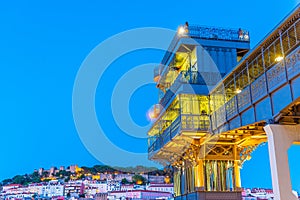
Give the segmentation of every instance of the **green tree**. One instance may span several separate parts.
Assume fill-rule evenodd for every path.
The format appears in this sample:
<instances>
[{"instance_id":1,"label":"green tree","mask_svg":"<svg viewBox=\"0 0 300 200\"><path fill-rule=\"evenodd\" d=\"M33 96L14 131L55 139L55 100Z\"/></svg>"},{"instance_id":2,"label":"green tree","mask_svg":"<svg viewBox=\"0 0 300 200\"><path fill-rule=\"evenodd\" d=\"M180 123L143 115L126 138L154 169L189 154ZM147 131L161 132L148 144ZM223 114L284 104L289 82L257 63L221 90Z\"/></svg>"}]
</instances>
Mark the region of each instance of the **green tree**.
<instances>
[{"instance_id":1,"label":"green tree","mask_svg":"<svg viewBox=\"0 0 300 200\"><path fill-rule=\"evenodd\" d=\"M29 181L33 183L37 183L41 182L41 179L38 173L39 172L35 172L30 175L31 181Z\"/></svg>"},{"instance_id":2,"label":"green tree","mask_svg":"<svg viewBox=\"0 0 300 200\"><path fill-rule=\"evenodd\" d=\"M96 171L96 173L103 173L105 172L112 173L116 170L115 169L109 166L105 165L97 165L93 166L93 171Z\"/></svg>"},{"instance_id":3,"label":"green tree","mask_svg":"<svg viewBox=\"0 0 300 200\"><path fill-rule=\"evenodd\" d=\"M43 178L48 177L49 177L49 172L45 171L42 172L42 177L45 177Z\"/></svg>"},{"instance_id":4,"label":"green tree","mask_svg":"<svg viewBox=\"0 0 300 200\"><path fill-rule=\"evenodd\" d=\"M80 168L84 170L83 171L86 175L88 173L92 173L91 170L91 168L84 166L83 166Z\"/></svg>"},{"instance_id":5,"label":"green tree","mask_svg":"<svg viewBox=\"0 0 300 200\"><path fill-rule=\"evenodd\" d=\"M6 185L12 183L14 181L11 179L6 179L2 181L2 185Z\"/></svg>"},{"instance_id":6,"label":"green tree","mask_svg":"<svg viewBox=\"0 0 300 200\"><path fill-rule=\"evenodd\" d=\"M70 177L68 175L64 180L64 182L66 182L70 181Z\"/></svg>"},{"instance_id":7,"label":"green tree","mask_svg":"<svg viewBox=\"0 0 300 200\"><path fill-rule=\"evenodd\" d=\"M147 179L142 176L138 174L137 174L133 176L132 179L133 182L140 185L146 184L147 180Z\"/></svg>"},{"instance_id":8,"label":"green tree","mask_svg":"<svg viewBox=\"0 0 300 200\"><path fill-rule=\"evenodd\" d=\"M12 178L14 179L12 179L14 184L19 184L24 185L26 183L26 179L25 176L19 175L17 175Z\"/></svg>"},{"instance_id":9,"label":"green tree","mask_svg":"<svg viewBox=\"0 0 300 200\"><path fill-rule=\"evenodd\" d=\"M83 175L82 173L79 177L79 179L84 179L85 177L84 173Z\"/></svg>"},{"instance_id":10,"label":"green tree","mask_svg":"<svg viewBox=\"0 0 300 200\"><path fill-rule=\"evenodd\" d=\"M129 181L125 178L124 177L121 181L122 184L129 184Z\"/></svg>"}]
</instances>

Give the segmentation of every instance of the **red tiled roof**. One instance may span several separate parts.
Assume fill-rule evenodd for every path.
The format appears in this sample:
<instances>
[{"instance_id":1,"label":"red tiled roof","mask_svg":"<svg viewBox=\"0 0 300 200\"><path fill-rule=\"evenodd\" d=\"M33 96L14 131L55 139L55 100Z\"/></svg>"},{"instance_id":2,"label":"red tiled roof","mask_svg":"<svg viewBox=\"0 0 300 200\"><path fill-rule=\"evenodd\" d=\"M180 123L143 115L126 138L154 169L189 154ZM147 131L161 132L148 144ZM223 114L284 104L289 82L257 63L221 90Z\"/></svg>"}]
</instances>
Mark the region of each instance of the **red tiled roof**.
<instances>
[{"instance_id":1,"label":"red tiled roof","mask_svg":"<svg viewBox=\"0 0 300 200\"><path fill-rule=\"evenodd\" d=\"M10 185L6 185L6 187L9 186L7 187L14 186L22 186L19 184L8 184ZM4 187L5 187L5 186L4 185Z\"/></svg>"}]
</instances>

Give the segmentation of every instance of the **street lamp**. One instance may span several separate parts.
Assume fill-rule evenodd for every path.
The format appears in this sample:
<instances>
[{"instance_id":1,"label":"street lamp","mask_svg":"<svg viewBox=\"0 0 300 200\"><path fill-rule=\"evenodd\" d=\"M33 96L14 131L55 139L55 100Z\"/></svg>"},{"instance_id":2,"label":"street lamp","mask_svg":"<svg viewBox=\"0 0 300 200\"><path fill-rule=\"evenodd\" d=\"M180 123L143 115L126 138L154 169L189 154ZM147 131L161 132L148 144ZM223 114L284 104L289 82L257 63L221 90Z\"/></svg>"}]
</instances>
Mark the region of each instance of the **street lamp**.
<instances>
[{"instance_id":1,"label":"street lamp","mask_svg":"<svg viewBox=\"0 0 300 200\"><path fill-rule=\"evenodd\" d=\"M177 29L177 34L180 36L186 35L189 31L188 27L189 29L189 25L187 21L185 24L186 25L179 26L178 31Z\"/></svg>"},{"instance_id":2,"label":"street lamp","mask_svg":"<svg viewBox=\"0 0 300 200\"><path fill-rule=\"evenodd\" d=\"M177 31L178 35L184 35L186 32L186 28L184 26L180 26Z\"/></svg>"}]
</instances>

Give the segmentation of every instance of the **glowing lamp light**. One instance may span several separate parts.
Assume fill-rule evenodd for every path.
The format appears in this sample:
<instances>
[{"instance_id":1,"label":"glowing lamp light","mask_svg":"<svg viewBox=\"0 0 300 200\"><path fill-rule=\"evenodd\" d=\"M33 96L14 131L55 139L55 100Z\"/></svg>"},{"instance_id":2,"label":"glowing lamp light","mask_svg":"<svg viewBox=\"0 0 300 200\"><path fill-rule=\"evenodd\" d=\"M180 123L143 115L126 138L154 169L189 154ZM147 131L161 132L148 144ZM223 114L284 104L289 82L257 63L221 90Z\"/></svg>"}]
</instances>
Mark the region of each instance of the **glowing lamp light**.
<instances>
[{"instance_id":1,"label":"glowing lamp light","mask_svg":"<svg viewBox=\"0 0 300 200\"><path fill-rule=\"evenodd\" d=\"M186 28L184 26L180 26L178 29L177 33L179 34L177 35L184 35L186 32Z\"/></svg>"},{"instance_id":2,"label":"glowing lamp light","mask_svg":"<svg viewBox=\"0 0 300 200\"><path fill-rule=\"evenodd\" d=\"M252 156L251 158L251 155L247 155L246 159L249 160L251 160Z\"/></svg>"},{"instance_id":3,"label":"glowing lamp light","mask_svg":"<svg viewBox=\"0 0 300 200\"><path fill-rule=\"evenodd\" d=\"M238 94L242 92L241 91L240 89L236 89L236 93Z\"/></svg>"},{"instance_id":4,"label":"glowing lamp light","mask_svg":"<svg viewBox=\"0 0 300 200\"><path fill-rule=\"evenodd\" d=\"M275 59L276 62L279 62L283 60L283 56L277 56Z\"/></svg>"}]
</instances>

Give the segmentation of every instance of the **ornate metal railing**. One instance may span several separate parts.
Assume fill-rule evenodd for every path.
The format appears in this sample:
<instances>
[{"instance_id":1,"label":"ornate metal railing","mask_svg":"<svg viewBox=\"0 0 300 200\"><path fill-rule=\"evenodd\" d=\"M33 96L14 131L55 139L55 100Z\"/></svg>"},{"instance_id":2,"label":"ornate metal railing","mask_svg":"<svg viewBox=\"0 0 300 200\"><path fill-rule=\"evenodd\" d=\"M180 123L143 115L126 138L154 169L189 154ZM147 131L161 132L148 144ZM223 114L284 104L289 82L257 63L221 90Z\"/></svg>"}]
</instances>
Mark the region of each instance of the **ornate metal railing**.
<instances>
[{"instance_id":1,"label":"ornate metal railing","mask_svg":"<svg viewBox=\"0 0 300 200\"><path fill-rule=\"evenodd\" d=\"M190 25L186 28L188 29L187 34L187 36L191 37L209 39L220 40L239 41L248 41L250 40L249 31L242 29L234 29L215 27L209 27L193 25Z\"/></svg>"},{"instance_id":2,"label":"ornate metal railing","mask_svg":"<svg viewBox=\"0 0 300 200\"><path fill-rule=\"evenodd\" d=\"M273 94L279 91L281 91L282 87L288 83L294 83L295 90L299 91L298 90L299 86L292 80L296 77L300 75L300 47L298 47L288 55L280 62L276 64L271 67L255 80L248 86L243 89L240 93L233 97L229 100L222 106L212 113L211 118L213 132L219 127L228 122L229 125L225 131L234 129L238 127L247 125L248 124L255 123L255 120L259 121L262 120L267 120L266 117L272 118L272 112L274 116L278 113L280 109L276 107L272 100L272 105L266 102L266 104L261 108L266 112L254 112L252 107L255 105L256 109L259 109L258 104L269 95L273 99ZM260 113L261 117L254 117L255 113L256 115ZM242 114L242 119L239 118L239 114ZM288 94L282 93L283 97ZM282 103L281 107L287 106ZM297 94L293 94L295 99ZM287 99L282 99L283 101ZM224 118L226 115L226 119Z\"/></svg>"},{"instance_id":3,"label":"ornate metal railing","mask_svg":"<svg viewBox=\"0 0 300 200\"><path fill-rule=\"evenodd\" d=\"M180 132L185 131L191 132L208 131L208 130L210 126L209 116L207 115L195 114L181 114L181 116L177 117L172 123L170 126L160 133L158 133L154 142L149 146L148 151L150 153L158 150L161 148L179 134Z\"/></svg>"},{"instance_id":4,"label":"ornate metal railing","mask_svg":"<svg viewBox=\"0 0 300 200\"><path fill-rule=\"evenodd\" d=\"M214 107L215 110L212 114L212 129L215 131L218 127L218 129L226 123L228 124L227 129L233 129L239 126L243 126L256 121L267 120L277 115L280 109L273 103L274 94L278 91L287 83L295 84L293 80L300 74L300 46L300 18L291 23L284 31L275 36L271 40L264 42L256 49L243 61L236 67L234 71L230 74L215 88L224 87L224 97L225 95L227 100L222 104L215 104L219 106ZM227 96L226 91L231 91L233 87L234 91L229 95L234 95L234 97ZM261 103L259 103L269 95L272 101L267 100ZM218 92L216 88L209 95L213 96ZM247 84L239 85L240 81L245 79ZM253 110L252 106L255 105L256 110L262 109L262 112L258 112ZM226 119L225 121L220 115L221 110ZM241 71L245 71L244 76L240 76ZM227 85L224 83L233 83L233 85ZM225 105L225 110L220 108ZM293 92L293 96L298 95ZM241 117L237 116L242 113ZM211 105L215 105L213 101ZM258 113L262 115L258 117ZM287 100L286 98L281 100Z\"/></svg>"}]
</instances>

